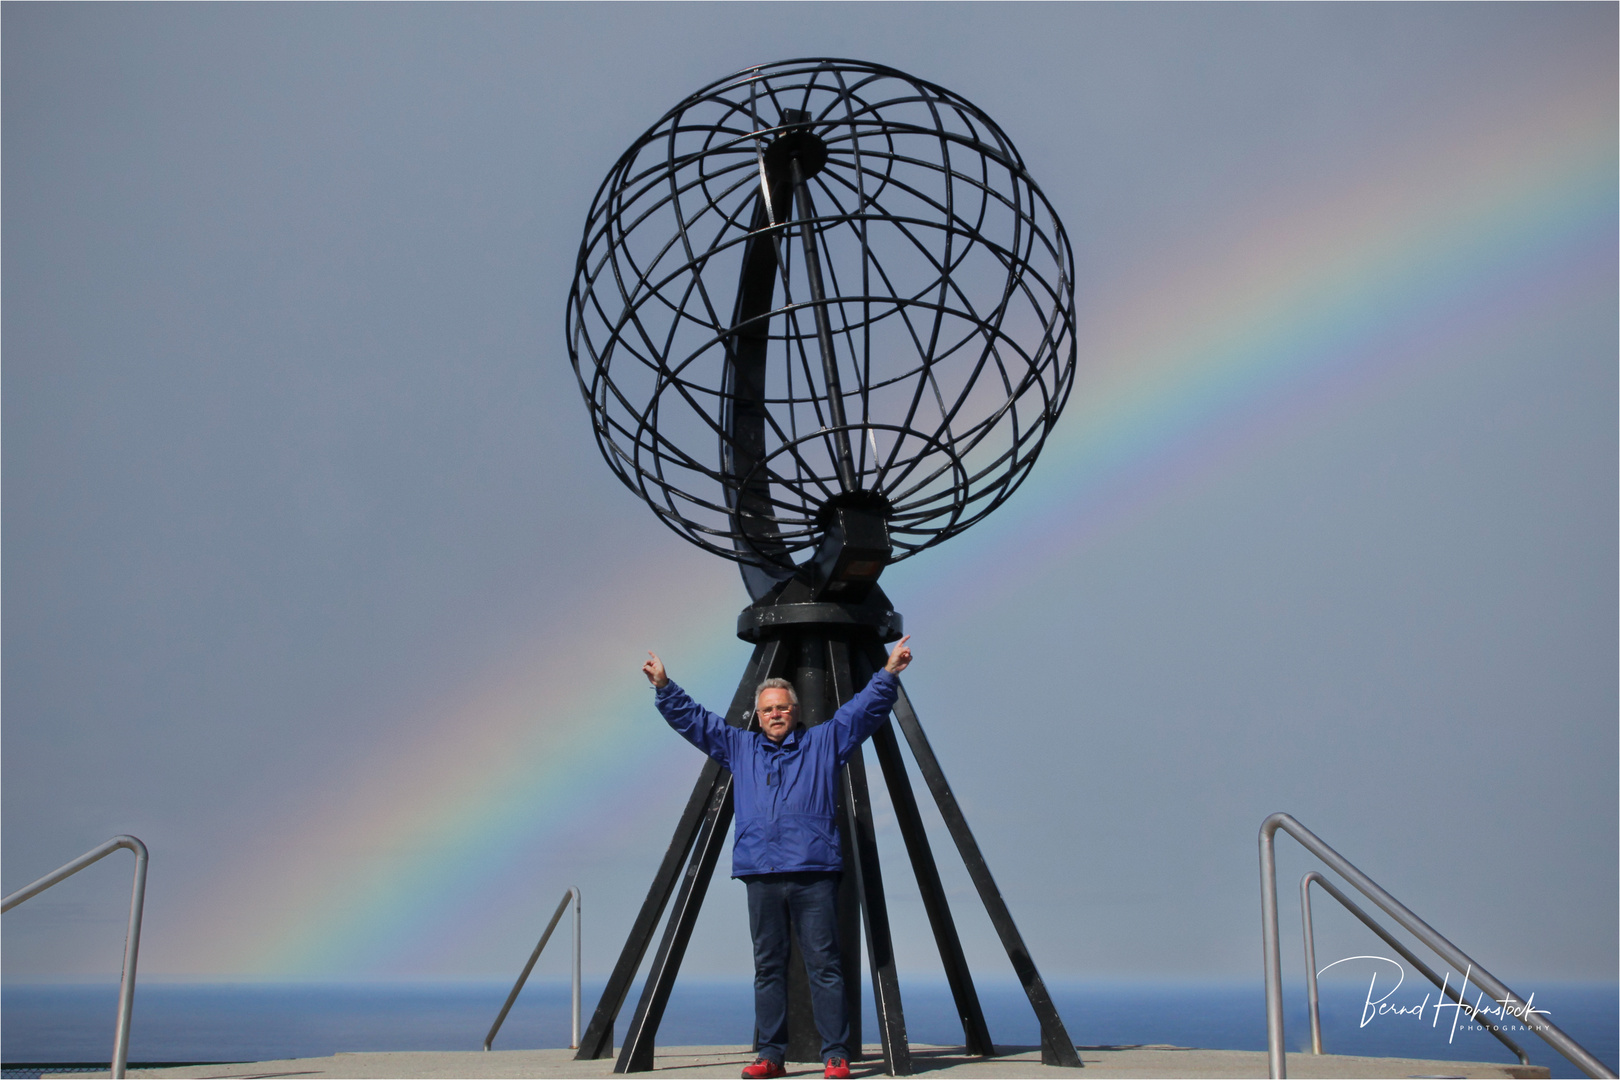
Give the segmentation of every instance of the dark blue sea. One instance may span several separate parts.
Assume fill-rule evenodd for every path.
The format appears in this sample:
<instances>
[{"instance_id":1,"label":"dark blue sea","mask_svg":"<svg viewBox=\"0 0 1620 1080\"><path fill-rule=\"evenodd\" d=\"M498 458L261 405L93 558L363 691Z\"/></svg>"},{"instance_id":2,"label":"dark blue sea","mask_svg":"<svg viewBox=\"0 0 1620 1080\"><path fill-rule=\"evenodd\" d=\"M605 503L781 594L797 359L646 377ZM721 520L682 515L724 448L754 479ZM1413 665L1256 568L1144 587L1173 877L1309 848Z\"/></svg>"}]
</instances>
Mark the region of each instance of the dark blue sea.
<instances>
[{"instance_id":1,"label":"dark blue sea","mask_svg":"<svg viewBox=\"0 0 1620 1080\"><path fill-rule=\"evenodd\" d=\"M429 984L147 984L138 989L131 1033L130 1062L238 1061L326 1055L339 1051L478 1049L510 985L494 983L433 983ZM1084 1045L1167 1044L1222 1049L1264 1050L1266 1043L1262 985L1254 982L1173 982L1055 981L1050 988L1073 1039ZM7 1066L30 1062L109 1062L117 988L112 985L6 985L0 993L0 1051ZM1463 1018L1452 1032L1452 1011L1416 1013L1375 1015L1362 1026L1366 987L1336 982L1322 986L1324 1047L1329 1053L1508 1062L1515 1060L1492 1037ZM660 1044L744 1044L751 1040L751 989L745 982L679 982L659 1034ZM1536 986L1535 1007L1614 1069L1620 998L1614 983L1562 983ZM563 1047L569 1042L569 997L567 983L537 982L527 987L495 1042L496 1049ZM915 1043L961 1044L962 1035L945 985L903 983L906 1026ZM985 982L978 984L991 1034L999 1044L1038 1044L1038 1027L1017 983ZM1309 1049L1308 1023L1302 988L1289 987L1286 1033L1290 1051ZM1583 1075L1531 1032L1512 1032L1535 1063L1550 1066L1554 1078ZM584 1023L593 1009L600 984L585 987ZM875 1021L868 1004L864 1032L874 1042ZM616 1030L621 1035L635 1004L632 995ZM1390 1005L1420 1006L1422 991Z\"/></svg>"}]
</instances>

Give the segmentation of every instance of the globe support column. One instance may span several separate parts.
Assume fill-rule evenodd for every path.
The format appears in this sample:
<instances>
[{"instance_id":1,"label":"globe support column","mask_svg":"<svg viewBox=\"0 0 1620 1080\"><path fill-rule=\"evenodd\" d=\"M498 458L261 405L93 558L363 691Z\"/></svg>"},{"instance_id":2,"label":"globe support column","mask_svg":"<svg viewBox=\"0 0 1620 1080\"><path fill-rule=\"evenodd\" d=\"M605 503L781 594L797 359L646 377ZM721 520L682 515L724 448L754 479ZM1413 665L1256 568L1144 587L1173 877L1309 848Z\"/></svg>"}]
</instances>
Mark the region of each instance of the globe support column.
<instances>
[{"instance_id":1,"label":"globe support column","mask_svg":"<svg viewBox=\"0 0 1620 1080\"><path fill-rule=\"evenodd\" d=\"M1004 130L960 94L879 64L813 57L751 67L690 94L636 140L609 171L588 212L567 311L568 348L605 462L669 527L707 551L736 560L754 605L744 612L738 634L756 646L726 718L739 728L753 723L753 689L766 676L790 675L800 684L803 723L822 722L872 674L900 625L875 583L884 568L960 533L999 507L1024 481L1075 384L1074 256L1061 222ZM616 1069L628 1072L652 1067L655 1038L732 816L730 775L712 761L704 767L579 1050L581 1058L611 1055L614 1021L662 923L666 923ZM841 892L840 951L853 959L864 922L886 1068L900 1074L911 1066L861 749L840 776L838 811L847 871ZM893 712L1041 1024L1043 1062L1079 1067L1080 1061L903 691ZM872 738L971 1052L994 1053L894 732L885 724ZM812 1053L807 986L796 973L789 980L789 1056ZM859 978L848 977L846 994L859 1018Z\"/></svg>"}]
</instances>

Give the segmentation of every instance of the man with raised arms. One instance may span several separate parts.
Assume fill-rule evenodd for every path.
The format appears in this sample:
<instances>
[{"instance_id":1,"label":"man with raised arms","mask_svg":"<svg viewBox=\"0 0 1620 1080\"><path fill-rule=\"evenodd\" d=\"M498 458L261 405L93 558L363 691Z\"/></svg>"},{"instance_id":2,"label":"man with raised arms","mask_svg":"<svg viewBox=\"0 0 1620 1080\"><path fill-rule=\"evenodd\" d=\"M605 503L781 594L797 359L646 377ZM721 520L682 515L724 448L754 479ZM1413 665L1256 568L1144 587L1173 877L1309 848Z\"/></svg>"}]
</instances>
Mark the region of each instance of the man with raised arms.
<instances>
[{"instance_id":1,"label":"man with raised arms","mask_svg":"<svg viewBox=\"0 0 1620 1080\"><path fill-rule=\"evenodd\" d=\"M790 947L789 926L796 932L809 977L812 1005L828 1078L849 1078L848 1051L849 1028L838 948L837 892L843 866L836 813L839 769L860 744L886 721L898 691L898 675L912 660L908 636L898 641L881 670L828 721L808 730L799 726L797 694L788 679L766 679L756 691L757 732L736 727L697 703L669 679L661 660L652 652L642 669L656 691L655 703L669 726L732 772L736 823L732 876L745 881L754 953L757 1060L741 1072L746 1080L782 1077L787 1038L787 965Z\"/></svg>"}]
</instances>

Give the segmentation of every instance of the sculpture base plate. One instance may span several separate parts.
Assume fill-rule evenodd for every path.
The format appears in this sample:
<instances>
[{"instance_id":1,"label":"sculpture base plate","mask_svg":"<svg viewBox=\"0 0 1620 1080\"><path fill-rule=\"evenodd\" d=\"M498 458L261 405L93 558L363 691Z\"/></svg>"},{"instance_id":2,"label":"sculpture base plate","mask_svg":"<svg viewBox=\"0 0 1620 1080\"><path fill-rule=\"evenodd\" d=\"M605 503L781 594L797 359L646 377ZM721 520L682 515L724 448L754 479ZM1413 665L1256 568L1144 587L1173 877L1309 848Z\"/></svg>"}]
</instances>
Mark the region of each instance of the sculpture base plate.
<instances>
[{"instance_id":1,"label":"sculpture base plate","mask_svg":"<svg viewBox=\"0 0 1620 1080\"><path fill-rule=\"evenodd\" d=\"M880 641L886 643L898 640L904 633L902 616L886 606L844 604L829 602L807 602L803 603L781 603L745 608L738 617L737 636L743 640L755 644L778 636L788 630L801 631L814 626L829 632L850 631L862 628L874 631Z\"/></svg>"}]
</instances>

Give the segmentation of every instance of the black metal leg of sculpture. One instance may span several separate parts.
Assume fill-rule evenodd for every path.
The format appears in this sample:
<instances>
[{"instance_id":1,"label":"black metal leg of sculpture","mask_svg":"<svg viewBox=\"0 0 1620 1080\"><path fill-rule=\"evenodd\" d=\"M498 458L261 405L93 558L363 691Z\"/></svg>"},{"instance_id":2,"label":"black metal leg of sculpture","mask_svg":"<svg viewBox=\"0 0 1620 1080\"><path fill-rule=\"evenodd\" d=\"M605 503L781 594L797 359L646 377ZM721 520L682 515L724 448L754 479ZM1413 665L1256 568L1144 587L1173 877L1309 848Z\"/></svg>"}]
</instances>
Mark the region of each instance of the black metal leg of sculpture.
<instances>
[{"instance_id":1,"label":"black metal leg of sculpture","mask_svg":"<svg viewBox=\"0 0 1620 1080\"><path fill-rule=\"evenodd\" d=\"M910 1075L910 1056L894 960L886 904L883 893L862 752L858 747L844 766L842 788L849 811L843 826L852 834L855 859L852 868L862 913L875 1009L886 1072L892 1076Z\"/></svg>"},{"instance_id":2,"label":"black metal leg of sculpture","mask_svg":"<svg viewBox=\"0 0 1620 1080\"><path fill-rule=\"evenodd\" d=\"M920 770L934 798L992 922L1042 1027L1042 1064L1076 1068L1083 1067L1079 1057L994 880L902 686L893 711L894 720L900 724Z\"/></svg>"},{"instance_id":3,"label":"black metal leg of sculpture","mask_svg":"<svg viewBox=\"0 0 1620 1080\"><path fill-rule=\"evenodd\" d=\"M705 764L673 837L592 1017L581 1039L576 1061L612 1056L614 1023L680 875L681 867L699 832L721 775L726 770L710 759Z\"/></svg>"},{"instance_id":4,"label":"black metal leg of sculpture","mask_svg":"<svg viewBox=\"0 0 1620 1080\"><path fill-rule=\"evenodd\" d=\"M930 923L963 1029L966 1053L993 1057L996 1051L987 1026L927 835L891 724L884 724L871 738L918 885L925 911Z\"/></svg>"},{"instance_id":5,"label":"black metal leg of sculpture","mask_svg":"<svg viewBox=\"0 0 1620 1080\"><path fill-rule=\"evenodd\" d=\"M613 1026L670 898L680 879L681 867L696 840L725 771L717 762L707 760L616 964L581 1041L576 1061L613 1056ZM741 711L735 698L728 719L738 723L744 711L752 708L752 683L774 664L780 651L773 641L756 646L737 693L743 703Z\"/></svg>"},{"instance_id":6,"label":"black metal leg of sculpture","mask_svg":"<svg viewBox=\"0 0 1620 1080\"><path fill-rule=\"evenodd\" d=\"M970 1055L995 1056L995 1051L937 867L892 726L886 723L870 738L885 781L930 924L964 1032L965 1049ZM875 665L882 656L881 648L859 656Z\"/></svg>"},{"instance_id":7,"label":"black metal leg of sculpture","mask_svg":"<svg viewBox=\"0 0 1620 1080\"><path fill-rule=\"evenodd\" d=\"M641 1072L653 1070L656 1032L659 1026L688 943L732 819L733 811L731 774L726 770L707 811L663 939L647 976L642 995L614 1068L615 1073Z\"/></svg>"},{"instance_id":8,"label":"black metal leg of sculpture","mask_svg":"<svg viewBox=\"0 0 1620 1080\"><path fill-rule=\"evenodd\" d=\"M892 728L886 724L872 736L871 742L877 756L919 888L963 1029L966 1053L991 1057L996 1054L932 853Z\"/></svg>"},{"instance_id":9,"label":"black metal leg of sculpture","mask_svg":"<svg viewBox=\"0 0 1620 1080\"><path fill-rule=\"evenodd\" d=\"M732 818L731 774L722 767L707 804L677 901L668 923L614 1071L618 1073L652 1070L656 1034ZM752 726L755 681L775 674L784 653L779 642L768 642L757 647L737 689L726 718L734 727Z\"/></svg>"},{"instance_id":10,"label":"black metal leg of sculpture","mask_svg":"<svg viewBox=\"0 0 1620 1080\"><path fill-rule=\"evenodd\" d=\"M844 765L843 786L848 811L846 822L855 852L854 870L863 913L874 1003L887 1073L893 1076L910 1075L911 1062L893 950L862 751L858 746ZM854 695L848 643L834 639L828 642L832 698L842 704Z\"/></svg>"},{"instance_id":11,"label":"black metal leg of sculpture","mask_svg":"<svg viewBox=\"0 0 1620 1080\"><path fill-rule=\"evenodd\" d=\"M839 937L841 969L845 976L844 981L846 1015L849 1026L849 1052L851 1062L864 1060L862 992L860 974L862 963L862 925L860 895L854 873L847 873L841 876L839 891ZM842 866L854 867L856 857L854 845L847 829L839 829ZM843 783L840 783L835 811L837 821L847 821L849 814Z\"/></svg>"}]
</instances>

